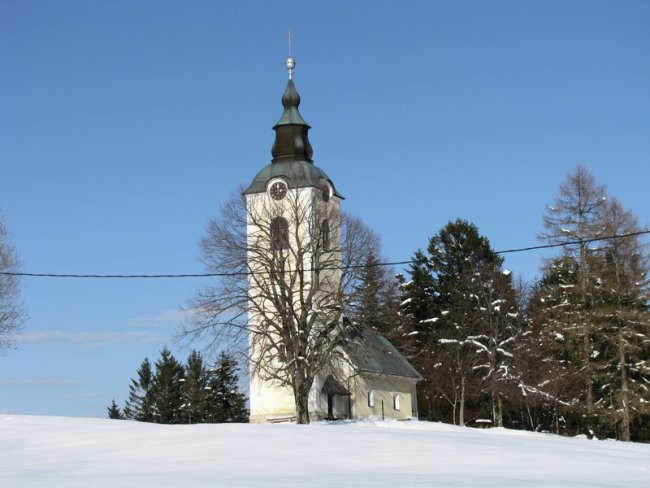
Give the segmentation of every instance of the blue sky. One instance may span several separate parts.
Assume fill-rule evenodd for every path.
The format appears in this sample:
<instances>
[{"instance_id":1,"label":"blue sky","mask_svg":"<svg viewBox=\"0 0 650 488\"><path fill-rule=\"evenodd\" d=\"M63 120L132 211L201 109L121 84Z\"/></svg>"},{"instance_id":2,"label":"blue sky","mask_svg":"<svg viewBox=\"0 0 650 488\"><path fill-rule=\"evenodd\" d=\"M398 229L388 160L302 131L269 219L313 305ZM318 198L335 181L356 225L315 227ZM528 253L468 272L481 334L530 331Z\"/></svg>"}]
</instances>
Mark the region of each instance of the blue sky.
<instances>
[{"instance_id":1,"label":"blue sky","mask_svg":"<svg viewBox=\"0 0 650 488\"><path fill-rule=\"evenodd\" d=\"M201 273L197 243L210 219L226 199L270 160L274 124L281 114L280 96L286 84L286 37L289 23L293 29L297 87L302 97L301 114L313 128L310 134L316 163L326 170L345 197L344 208L362 218L381 235L387 259L406 260L449 220L461 217L476 223L497 250L536 244L545 205L551 202L563 177L581 163L646 224L650 223L647 189L650 173L650 2L642 1L467 1L225 2L203 1L25 1L0 1L0 206L25 271L59 273ZM38 414L104 417L110 399L126 400L128 382L145 356L155 358L166 343L184 358L186 353L172 341L182 315L179 311L205 279L107 281L26 278L22 294L31 316L15 350L0 358L0 411ZM529 280L537 276L542 253L508 255L505 266Z\"/></svg>"}]
</instances>

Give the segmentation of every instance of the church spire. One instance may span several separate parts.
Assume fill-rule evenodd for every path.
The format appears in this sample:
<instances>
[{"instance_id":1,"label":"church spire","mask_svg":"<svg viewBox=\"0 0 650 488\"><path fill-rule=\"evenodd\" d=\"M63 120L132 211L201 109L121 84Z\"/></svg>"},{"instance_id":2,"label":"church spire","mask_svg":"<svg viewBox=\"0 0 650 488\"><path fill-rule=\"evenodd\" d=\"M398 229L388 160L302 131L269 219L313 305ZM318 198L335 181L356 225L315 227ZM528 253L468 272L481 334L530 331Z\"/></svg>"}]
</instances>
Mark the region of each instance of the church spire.
<instances>
[{"instance_id":1,"label":"church spire","mask_svg":"<svg viewBox=\"0 0 650 488\"><path fill-rule=\"evenodd\" d=\"M289 73L289 78L286 89L281 99L284 110L280 119L273 128L276 133L275 141L272 148L273 163L288 161L303 161L312 162L313 150L309 142L307 133L310 127L304 120L300 114L298 108L301 100L293 81L293 71L296 63L294 59L291 55L285 60L285 65Z\"/></svg>"}]
</instances>

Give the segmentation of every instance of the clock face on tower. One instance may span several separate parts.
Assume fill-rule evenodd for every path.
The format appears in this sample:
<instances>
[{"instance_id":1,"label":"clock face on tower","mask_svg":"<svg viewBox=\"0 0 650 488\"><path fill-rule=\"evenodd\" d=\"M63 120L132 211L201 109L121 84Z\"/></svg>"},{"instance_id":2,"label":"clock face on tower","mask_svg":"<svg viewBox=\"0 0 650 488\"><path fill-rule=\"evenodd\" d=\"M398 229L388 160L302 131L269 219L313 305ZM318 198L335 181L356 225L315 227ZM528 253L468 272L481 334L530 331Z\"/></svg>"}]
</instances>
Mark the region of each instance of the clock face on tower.
<instances>
[{"instance_id":1,"label":"clock face on tower","mask_svg":"<svg viewBox=\"0 0 650 488\"><path fill-rule=\"evenodd\" d=\"M274 183L270 188L269 192L271 197L275 200L281 200L286 196L287 190L286 184L280 181Z\"/></svg>"}]
</instances>

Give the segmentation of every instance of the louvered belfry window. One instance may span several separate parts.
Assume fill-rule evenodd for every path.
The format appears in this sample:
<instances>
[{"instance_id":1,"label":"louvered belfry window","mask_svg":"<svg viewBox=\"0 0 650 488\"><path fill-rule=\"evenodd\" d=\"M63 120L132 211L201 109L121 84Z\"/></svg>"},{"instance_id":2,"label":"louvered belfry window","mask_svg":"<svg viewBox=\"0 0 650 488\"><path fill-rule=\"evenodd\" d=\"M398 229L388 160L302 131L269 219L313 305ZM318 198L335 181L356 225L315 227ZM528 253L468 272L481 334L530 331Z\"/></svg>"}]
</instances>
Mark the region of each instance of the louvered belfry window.
<instances>
[{"instance_id":1,"label":"louvered belfry window","mask_svg":"<svg viewBox=\"0 0 650 488\"><path fill-rule=\"evenodd\" d=\"M289 228L288 223L286 219L282 217L275 217L271 222L270 230L271 238L271 250L278 250L287 249L289 246Z\"/></svg>"},{"instance_id":2,"label":"louvered belfry window","mask_svg":"<svg viewBox=\"0 0 650 488\"><path fill-rule=\"evenodd\" d=\"M321 225L321 231L322 247L323 251L329 251L330 249L330 231L329 224L327 220L324 220Z\"/></svg>"}]
</instances>

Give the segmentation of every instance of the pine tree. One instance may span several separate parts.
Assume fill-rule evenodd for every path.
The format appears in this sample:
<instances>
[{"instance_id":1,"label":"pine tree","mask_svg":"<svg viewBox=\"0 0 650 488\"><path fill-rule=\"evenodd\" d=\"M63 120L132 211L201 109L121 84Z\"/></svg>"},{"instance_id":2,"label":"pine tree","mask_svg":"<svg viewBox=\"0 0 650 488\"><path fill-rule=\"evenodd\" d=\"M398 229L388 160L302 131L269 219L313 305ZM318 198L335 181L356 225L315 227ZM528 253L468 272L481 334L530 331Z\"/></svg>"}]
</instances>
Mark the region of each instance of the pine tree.
<instances>
[{"instance_id":1,"label":"pine tree","mask_svg":"<svg viewBox=\"0 0 650 488\"><path fill-rule=\"evenodd\" d=\"M137 372L137 379L132 379L129 388L129 398L124 409L125 418L146 422L155 422L155 408L153 394L153 375L151 365L147 357L145 358Z\"/></svg>"},{"instance_id":2,"label":"pine tree","mask_svg":"<svg viewBox=\"0 0 650 488\"><path fill-rule=\"evenodd\" d=\"M160 359L156 362L152 385L152 390L155 409L155 421L159 423L170 424L182 422L181 411L181 406L183 402L181 389L184 376L183 366L178 361L167 347L164 347L161 353Z\"/></svg>"},{"instance_id":3,"label":"pine tree","mask_svg":"<svg viewBox=\"0 0 650 488\"><path fill-rule=\"evenodd\" d=\"M247 423L249 413L246 407L246 399L245 395L239 392L238 383L238 369L237 364L233 357L223 352L219 357L214 368L210 370L208 385L209 394L206 399L206 421L213 423Z\"/></svg>"},{"instance_id":4,"label":"pine tree","mask_svg":"<svg viewBox=\"0 0 650 488\"><path fill-rule=\"evenodd\" d=\"M120 420L125 418L122 412L116 403L114 399L113 399L110 406L108 408L107 406L108 414L108 418L111 419L118 419Z\"/></svg>"}]
</instances>

